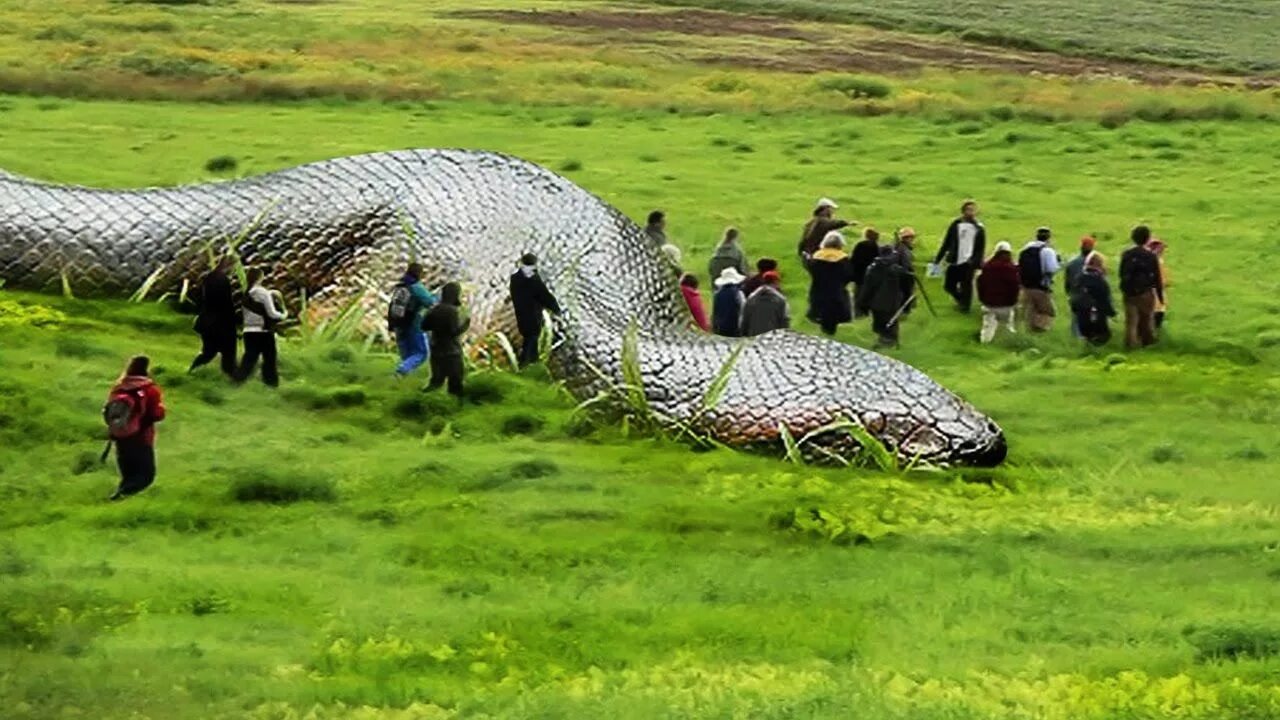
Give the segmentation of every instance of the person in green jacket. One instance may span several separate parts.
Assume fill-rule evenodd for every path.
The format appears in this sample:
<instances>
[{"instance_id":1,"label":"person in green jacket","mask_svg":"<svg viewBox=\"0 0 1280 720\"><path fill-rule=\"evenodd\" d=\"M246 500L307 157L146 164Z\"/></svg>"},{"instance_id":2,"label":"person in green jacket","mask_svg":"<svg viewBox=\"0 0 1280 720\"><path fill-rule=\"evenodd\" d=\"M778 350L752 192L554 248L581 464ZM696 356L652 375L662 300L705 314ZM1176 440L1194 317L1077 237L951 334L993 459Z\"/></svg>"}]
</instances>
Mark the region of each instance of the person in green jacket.
<instances>
[{"instance_id":1,"label":"person in green jacket","mask_svg":"<svg viewBox=\"0 0 1280 720\"><path fill-rule=\"evenodd\" d=\"M442 287L440 301L428 311L422 322L422 329L430 333L432 351L430 357L431 379L424 391L436 390L447 382L447 391L462 402L463 396L464 362L461 338L470 327L470 319L461 310L461 286L456 282L449 282Z\"/></svg>"},{"instance_id":2,"label":"person in green jacket","mask_svg":"<svg viewBox=\"0 0 1280 720\"><path fill-rule=\"evenodd\" d=\"M748 266L746 257L739 244L740 234L736 228L731 227L726 229L723 239L714 252L709 263L709 277L713 279L719 278L725 268L732 267L741 275L746 276L748 272Z\"/></svg>"}]
</instances>

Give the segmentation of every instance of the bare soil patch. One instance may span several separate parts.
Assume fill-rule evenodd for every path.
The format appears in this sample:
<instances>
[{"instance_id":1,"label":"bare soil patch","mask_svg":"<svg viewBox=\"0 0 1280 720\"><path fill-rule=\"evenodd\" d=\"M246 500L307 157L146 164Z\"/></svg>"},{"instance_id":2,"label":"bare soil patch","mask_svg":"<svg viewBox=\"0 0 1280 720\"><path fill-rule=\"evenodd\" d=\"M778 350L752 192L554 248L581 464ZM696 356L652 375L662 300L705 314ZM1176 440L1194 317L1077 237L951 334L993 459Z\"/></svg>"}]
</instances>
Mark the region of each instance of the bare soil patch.
<instances>
[{"instance_id":1,"label":"bare soil patch","mask_svg":"<svg viewBox=\"0 0 1280 720\"><path fill-rule=\"evenodd\" d=\"M1037 73L1062 76L1112 76L1154 85L1215 83L1260 89L1280 86L1280 78L1214 74L1160 64L1062 55L879 32L872 37L854 41L817 26L796 24L775 18L694 9L673 11L590 10L572 11L462 11L456 17L574 29L622 32L638 35L664 33L717 37L761 37L792 42L774 55L710 54L692 58L697 62L714 65L797 72L850 71L895 74L931 67L992 71L1018 74Z\"/></svg>"}]
</instances>

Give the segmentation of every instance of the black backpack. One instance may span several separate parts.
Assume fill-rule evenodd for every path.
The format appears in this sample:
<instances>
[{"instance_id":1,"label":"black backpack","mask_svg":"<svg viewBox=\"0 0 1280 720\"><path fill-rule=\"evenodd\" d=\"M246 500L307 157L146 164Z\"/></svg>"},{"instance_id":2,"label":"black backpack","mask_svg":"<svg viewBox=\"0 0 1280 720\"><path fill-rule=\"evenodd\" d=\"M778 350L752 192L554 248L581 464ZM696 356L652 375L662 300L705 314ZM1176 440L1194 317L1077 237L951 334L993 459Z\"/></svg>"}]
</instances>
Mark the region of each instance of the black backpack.
<instances>
[{"instance_id":1,"label":"black backpack","mask_svg":"<svg viewBox=\"0 0 1280 720\"><path fill-rule=\"evenodd\" d=\"M1044 289L1044 276L1041 255L1044 246L1031 245L1021 251L1018 260L1018 266L1021 286L1025 288Z\"/></svg>"},{"instance_id":2,"label":"black backpack","mask_svg":"<svg viewBox=\"0 0 1280 720\"><path fill-rule=\"evenodd\" d=\"M410 285L402 282L396 285L392 290L387 315L388 327L393 329L405 326L414 317L414 299Z\"/></svg>"},{"instance_id":3,"label":"black backpack","mask_svg":"<svg viewBox=\"0 0 1280 720\"><path fill-rule=\"evenodd\" d=\"M1121 276L1121 289L1124 295L1131 297L1139 295L1158 286L1159 267L1158 260L1154 254L1142 248L1134 248L1126 252L1126 257L1122 257Z\"/></svg>"}]
</instances>

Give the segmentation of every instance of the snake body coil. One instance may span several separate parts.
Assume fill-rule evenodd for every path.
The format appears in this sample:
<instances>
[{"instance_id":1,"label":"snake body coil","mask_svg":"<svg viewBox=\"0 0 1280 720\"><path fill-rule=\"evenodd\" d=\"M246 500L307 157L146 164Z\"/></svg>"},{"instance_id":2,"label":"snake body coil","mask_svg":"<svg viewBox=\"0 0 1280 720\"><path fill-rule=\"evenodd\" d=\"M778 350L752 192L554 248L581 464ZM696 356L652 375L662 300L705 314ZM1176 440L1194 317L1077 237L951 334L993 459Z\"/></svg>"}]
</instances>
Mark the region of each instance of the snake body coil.
<instances>
[{"instance_id":1,"label":"snake body coil","mask_svg":"<svg viewBox=\"0 0 1280 720\"><path fill-rule=\"evenodd\" d=\"M419 150L379 153L328 160L242 180L166 189L112 191L41 183L0 172L0 276L12 287L55 288L64 276L78 291L131 293L154 274L156 291L173 290L207 268L210 250L243 233L238 250L245 261L267 267L272 283L293 297L305 292L314 311L333 311L358 301L380 319L385 288L411 258L425 265L428 285L459 278L467 288L475 335L515 330L505 284L521 252L536 252L545 278L564 304L551 369L578 397L592 397L610 383L623 383L623 337L634 322L644 391L653 410L679 420L691 420L721 441L736 446L778 445L780 423L796 438L840 418L855 420L904 458L989 466L1003 461L1007 450L1001 429L974 408L908 365L863 349L785 330L754 338L741 350L719 401L702 413L703 398L738 341L692 331L670 264L629 219L593 195L543 168L506 155L475 151ZM831 452L847 455L858 447L848 439L827 441Z\"/></svg>"}]
</instances>

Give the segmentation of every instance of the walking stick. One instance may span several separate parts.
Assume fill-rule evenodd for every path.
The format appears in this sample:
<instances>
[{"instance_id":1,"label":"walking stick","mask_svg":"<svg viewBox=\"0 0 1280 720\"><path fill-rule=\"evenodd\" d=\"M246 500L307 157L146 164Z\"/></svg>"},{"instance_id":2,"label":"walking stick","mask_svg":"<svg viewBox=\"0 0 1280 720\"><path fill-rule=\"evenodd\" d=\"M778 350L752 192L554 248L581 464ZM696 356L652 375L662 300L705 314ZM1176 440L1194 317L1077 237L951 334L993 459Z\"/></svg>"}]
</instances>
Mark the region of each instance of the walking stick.
<instances>
[{"instance_id":1,"label":"walking stick","mask_svg":"<svg viewBox=\"0 0 1280 720\"><path fill-rule=\"evenodd\" d=\"M106 464L105 463L111 450L113 444L112 440L108 439L101 454L100 459L100 463Z\"/></svg>"},{"instance_id":2,"label":"walking stick","mask_svg":"<svg viewBox=\"0 0 1280 720\"><path fill-rule=\"evenodd\" d=\"M886 323L886 327L891 327L896 324L899 319L914 300L916 295L913 293Z\"/></svg>"},{"instance_id":3,"label":"walking stick","mask_svg":"<svg viewBox=\"0 0 1280 720\"><path fill-rule=\"evenodd\" d=\"M923 284L918 275L913 275L914 281L918 289L918 293L924 300L926 305L932 316L937 317L937 313L929 297L926 292Z\"/></svg>"}]
</instances>

